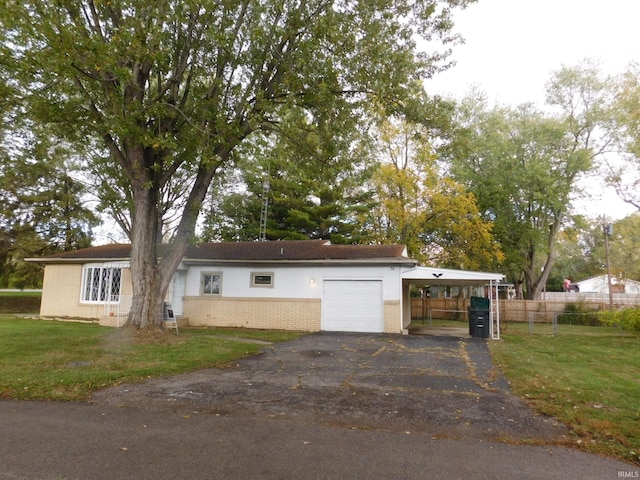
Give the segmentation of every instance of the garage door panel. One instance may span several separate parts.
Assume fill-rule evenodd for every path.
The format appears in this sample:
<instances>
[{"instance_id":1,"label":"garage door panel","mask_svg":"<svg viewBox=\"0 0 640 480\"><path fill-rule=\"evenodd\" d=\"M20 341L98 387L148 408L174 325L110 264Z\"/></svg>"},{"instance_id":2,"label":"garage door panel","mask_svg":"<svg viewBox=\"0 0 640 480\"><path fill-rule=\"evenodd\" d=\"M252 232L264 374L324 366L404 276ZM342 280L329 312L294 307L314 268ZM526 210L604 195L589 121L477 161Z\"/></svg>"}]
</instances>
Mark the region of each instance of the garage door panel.
<instances>
[{"instance_id":1,"label":"garage door panel","mask_svg":"<svg viewBox=\"0 0 640 480\"><path fill-rule=\"evenodd\" d=\"M328 331L373 332L382 332L384 327L383 312L382 280L324 280L323 285L323 297L322 301L323 317L322 329Z\"/></svg>"}]
</instances>

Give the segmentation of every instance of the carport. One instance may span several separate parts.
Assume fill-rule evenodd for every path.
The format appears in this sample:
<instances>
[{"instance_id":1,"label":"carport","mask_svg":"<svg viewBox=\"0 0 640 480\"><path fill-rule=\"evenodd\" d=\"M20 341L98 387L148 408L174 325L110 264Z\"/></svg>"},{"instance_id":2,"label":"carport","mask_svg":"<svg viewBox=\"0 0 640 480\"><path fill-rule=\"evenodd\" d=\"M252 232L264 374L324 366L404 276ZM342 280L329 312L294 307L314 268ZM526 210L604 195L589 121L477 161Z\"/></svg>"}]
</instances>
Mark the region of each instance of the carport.
<instances>
[{"instance_id":1,"label":"carport","mask_svg":"<svg viewBox=\"0 0 640 480\"><path fill-rule=\"evenodd\" d=\"M465 286L487 286L490 293L490 298L498 299L498 285L504 278L503 274L427 267L416 267L402 273L403 313L403 331L407 331L411 321L411 308L410 285L420 285ZM500 321L499 302L490 301L490 338L495 339L500 339Z\"/></svg>"}]
</instances>

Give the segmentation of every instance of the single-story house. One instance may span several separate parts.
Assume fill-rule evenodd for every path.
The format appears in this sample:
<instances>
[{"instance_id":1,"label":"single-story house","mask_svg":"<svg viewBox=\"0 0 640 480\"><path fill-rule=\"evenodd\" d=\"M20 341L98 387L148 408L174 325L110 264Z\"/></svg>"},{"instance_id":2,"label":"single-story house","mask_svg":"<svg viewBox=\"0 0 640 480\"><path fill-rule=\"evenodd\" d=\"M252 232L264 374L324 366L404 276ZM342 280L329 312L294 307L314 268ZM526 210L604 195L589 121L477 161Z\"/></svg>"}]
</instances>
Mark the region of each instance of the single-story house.
<instances>
[{"instance_id":1,"label":"single-story house","mask_svg":"<svg viewBox=\"0 0 640 480\"><path fill-rule=\"evenodd\" d=\"M578 282L574 282L571 284L577 287L575 291L582 293L590 293L609 294L609 285L607 274L593 277ZM611 276L611 289L613 293L640 294L640 282L629 279L619 278L615 276Z\"/></svg>"},{"instance_id":2,"label":"single-story house","mask_svg":"<svg viewBox=\"0 0 640 480\"><path fill-rule=\"evenodd\" d=\"M410 320L410 284L467 285L494 285L503 278L501 274L420 267L410 258L403 245L335 245L323 240L222 243L203 243L189 248L175 274L166 300L175 316L193 326L207 326L326 331L406 333ZM40 315L46 317L69 317L98 319L101 324L117 326L123 324L131 304L132 290L129 266L130 244L110 244L26 260L43 264L45 268Z\"/></svg>"}]
</instances>

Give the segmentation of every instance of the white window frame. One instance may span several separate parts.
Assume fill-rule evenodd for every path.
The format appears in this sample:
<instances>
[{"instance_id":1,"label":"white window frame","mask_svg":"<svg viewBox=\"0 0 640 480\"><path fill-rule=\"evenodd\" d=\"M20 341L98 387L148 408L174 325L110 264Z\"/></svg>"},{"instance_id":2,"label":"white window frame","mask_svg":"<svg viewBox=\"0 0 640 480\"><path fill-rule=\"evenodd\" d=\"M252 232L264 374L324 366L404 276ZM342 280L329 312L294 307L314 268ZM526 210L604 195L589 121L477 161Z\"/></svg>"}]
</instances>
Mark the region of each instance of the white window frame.
<instances>
[{"instance_id":1,"label":"white window frame","mask_svg":"<svg viewBox=\"0 0 640 480\"><path fill-rule=\"evenodd\" d=\"M121 298L123 271L122 267L111 266L103 264L87 264L82 266L82 277L80 297L80 303L93 304L119 303Z\"/></svg>"},{"instance_id":2,"label":"white window frame","mask_svg":"<svg viewBox=\"0 0 640 480\"><path fill-rule=\"evenodd\" d=\"M250 281L250 288L274 288L274 272L251 272ZM257 277L270 277L270 283L257 283Z\"/></svg>"},{"instance_id":3,"label":"white window frame","mask_svg":"<svg viewBox=\"0 0 640 480\"><path fill-rule=\"evenodd\" d=\"M200 283L200 296L221 296L222 288L222 272L218 271L211 272L207 271L205 272L201 272ZM209 292L205 291L207 290L206 277L211 277L212 282L215 280L214 277L218 277L217 280L218 284L217 291L218 292L214 291L213 285L208 289L212 290Z\"/></svg>"}]
</instances>

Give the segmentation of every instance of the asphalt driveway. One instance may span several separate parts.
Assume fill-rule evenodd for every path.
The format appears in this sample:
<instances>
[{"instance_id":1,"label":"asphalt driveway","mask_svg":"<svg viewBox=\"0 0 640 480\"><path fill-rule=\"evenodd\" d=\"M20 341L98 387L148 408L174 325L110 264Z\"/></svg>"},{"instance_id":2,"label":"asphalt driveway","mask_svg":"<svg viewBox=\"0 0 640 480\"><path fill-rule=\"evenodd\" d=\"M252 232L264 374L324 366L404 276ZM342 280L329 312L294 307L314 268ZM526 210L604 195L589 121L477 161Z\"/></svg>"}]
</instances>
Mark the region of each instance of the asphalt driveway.
<instances>
[{"instance_id":1,"label":"asphalt driveway","mask_svg":"<svg viewBox=\"0 0 640 480\"><path fill-rule=\"evenodd\" d=\"M265 346L263 353L218 369L210 369L97 392L90 403L0 401L0 479L86 480L263 479L365 480L434 479L448 480L512 478L520 480L605 479L638 477L638 470L632 465L559 446L569 438L565 428L548 418L538 416L509 391L508 384L492 365L486 342L480 339L444 337L337 334L320 333L286 343Z\"/></svg>"},{"instance_id":2,"label":"asphalt driveway","mask_svg":"<svg viewBox=\"0 0 640 480\"><path fill-rule=\"evenodd\" d=\"M536 414L518 398L510 394L508 384L492 363L486 342L482 339L445 337L317 333L290 342L265 346L262 354L238 361L224 368L209 369L187 374L152 380L143 384L123 385L99 392L93 396L92 403L114 406L144 406L155 408L247 417L280 418L308 423L405 432L427 432L438 437L496 439L519 442L525 440L557 441L567 434L566 428L553 420Z\"/></svg>"}]
</instances>

